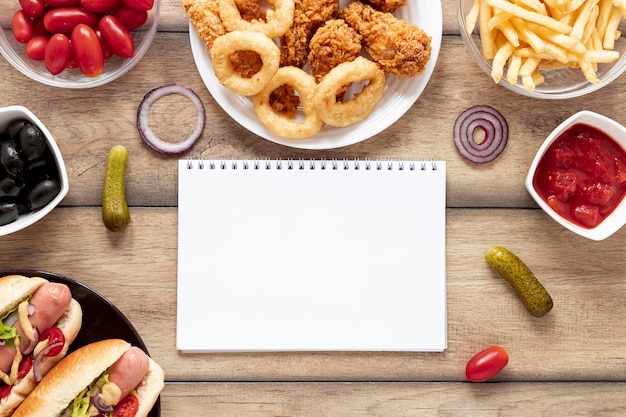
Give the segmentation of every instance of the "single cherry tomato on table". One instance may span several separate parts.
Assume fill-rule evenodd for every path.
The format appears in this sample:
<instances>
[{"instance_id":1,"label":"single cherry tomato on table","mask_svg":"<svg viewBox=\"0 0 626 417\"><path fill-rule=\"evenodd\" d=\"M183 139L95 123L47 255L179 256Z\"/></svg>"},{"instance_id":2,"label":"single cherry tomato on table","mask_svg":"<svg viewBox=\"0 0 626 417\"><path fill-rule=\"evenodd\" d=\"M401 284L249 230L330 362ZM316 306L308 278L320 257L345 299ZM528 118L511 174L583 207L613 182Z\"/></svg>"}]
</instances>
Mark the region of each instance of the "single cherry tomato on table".
<instances>
[{"instance_id":1,"label":"single cherry tomato on table","mask_svg":"<svg viewBox=\"0 0 626 417\"><path fill-rule=\"evenodd\" d=\"M500 372L507 364L509 360L508 352L501 346L492 346L474 355L469 361L466 366L466 378L473 382L483 382L492 378Z\"/></svg>"},{"instance_id":2,"label":"single cherry tomato on table","mask_svg":"<svg viewBox=\"0 0 626 417\"><path fill-rule=\"evenodd\" d=\"M137 10L133 8L126 5L122 5L113 15L130 31L132 31L141 27L147 20L148 16L148 12L144 10Z\"/></svg>"},{"instance_id":3,"label":"single cherry tomato on table","mask_svg":"<svg viewBox=\"0 0 626 417\"><path fill-rule=\"evenodd\" d=\"M32 18L40 16L44 14L45 10L45 5L43 0L19 0L20 5L27 15Z\"/></svg>"},{"instance_id":4,"label":"single cherry tomato on table","mask_svg":"<svg viewBox=\"0 0 626 417\"><path fill-rule=\"evenodd\" d=\"M45 49L49 39L47 36L40 35L34 37L27 42L25 50L26 54L29 58L35 60L40 61L45 59Z\"/></svg>"},{"instance_id":5,"label":"single cherry tomato on table","mask_svg":"<svg viewBox=\"0 0 626 417\"><path fill-rule=\"evenodd\" d=\"M54 8L47 11L44 16L44 27L51 33L71 33L76 26L81 23L91 27L95 27L99 20L98 15L85 9L82 7L63 7L61 8Z\"/></svg>"},{"instance_id":6,"label":"single cherry tomato on table","mask_svg":"<svg viewBox=\"0 0 626 417\"><path fill-rule=\"evenodd\" d=\"M57 327L51 327L41 333L40 337L40 341L48 340L48 345L59 342L63 342L58 347L51 349L47 352L46 356L55 356L59 354L62 350L65 343L65 337L62 331Z\"/></svg>"},{"instance_id":7,"label":"single cherry tomato on table","mask_svg":"<svg viewBox=\"0 0 626 417\"><path fill-rule=\"evenodd\" d=\"M117 404L114 408L114 417L134 417L137 412L139 407L139 403L137 397L133 395L128 395Z\"/></svg>"},{"instance_id":8,"label":"single cherry tomato on table","mask_svg":"<svg viewBox=\"0 0 626 417\"><path fill-rule=\"evenodd\" d=\"M79 24L74 29L71 36L72 54L80 70L86 75L91 77L99 75L103 72L104 66L104 56L99 38L94 30L90 27L84 24Z\"/></svg>"},{"instance_id":9,"label":"single cherry tomato on table","mask_svg":"<svg viewBox=\"0 0 626 417\"><path fill-rule=\"evenodd\" d=\"M21 43L27 43L32 37L34 33L34 26L32 21L25 11L21 10L17 10L13 15L11 23L12 29L13 34L16 40Z\"/></svg>"},{"instance_id":10,"label":"single cherry tomato on table","mask_svg":"<svg viewBox=\"0 0 626 417\"><path fill-rule=\"evenodd\" d=\"M51 36L45 48L44 61L46 67L51 74L54 75L61 73L66 68L71 56L71 50L69 38L63 34L59 33Z\"/></svg>"},{"instance_id":11,"label":"single cherry tomato on table","mask_svg":"<svg viewBox=\"0 0 626 417\"><path fill-rule=\"evenodd\" d=\"M131 58L134 54L134 41L131 34L121 22L112 15L106 15L101 18L98 25L102 38L114 54L124 58Z\"/></svg>"}]
</instances>

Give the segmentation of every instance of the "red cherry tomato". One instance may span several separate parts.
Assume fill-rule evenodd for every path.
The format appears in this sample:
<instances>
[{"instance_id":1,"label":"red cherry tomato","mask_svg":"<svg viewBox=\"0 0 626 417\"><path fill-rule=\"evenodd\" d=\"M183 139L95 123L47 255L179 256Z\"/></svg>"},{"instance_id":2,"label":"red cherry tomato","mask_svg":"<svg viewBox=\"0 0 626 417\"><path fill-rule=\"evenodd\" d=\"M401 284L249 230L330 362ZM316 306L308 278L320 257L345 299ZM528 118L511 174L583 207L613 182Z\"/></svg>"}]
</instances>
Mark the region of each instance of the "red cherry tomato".
<instances>
[{"instance_id":1,"label":"red cherry tomato","mask_svg":"<svg viewBox=\"0 0 626 417\"><path fill-rule=\"evenodd\" d=\"M137 412L139 407L139 403L137 397L133 395L128 395L117 404L114 408L114 417L134 417Z\"/></svg>"},{"instance_id":2,"label":"red cherry tomato","mask_svg":"<svg viewBox=\"0 0 626 417\"><path fill-rule=\"evenodd\" d=\"M54 75L58 74L66 68L70 58L71 53L70 40L63 34L56 34L51 36L45 48L44 61L46 67L51 74Z\"/></svg>"},{"instance_id":3,"label":"red cherry tomato","mask_svg":"<svg viewBox=\"0 0 626 417\"><path fill-rule=\"evenodd\" d=\"M68 34L72 32L75 27L79 24L84 24L88 26L95 27L98 22L98 15L81 7L64 7L62 8L54 8L47 11L44 16L44 27L51 33L64 33Z\"/></svg>"},{"instance_id":4,"label":"red cherry tomato","mask_svg":"<svg viewBox=\"0 0 626 417\"><path fill-rule=\"evenodd\" d=\"M13 15L11 24L13 34L16 40L21 43L25 43L29 41L32 37L34 33L34 26L32 20L28 16L26 12L22 10L17 10Z\"/></svg>"},{"instance_id":5,"label":"red cherry tomato","mask_svg":"<svg viewBox=\"0 0 626 417\"><path fill-rule=\"evenodd\" d=\"M44 0L45 4L51 7L65 7L80 6L81 2L81 0Z\"/></svg>"},{"instance_id":6,"label":"red cherry tomato","mask_svg":"<svg viewBox=\"0 0 626 417\"><path fill-rule=\"evenodd\" d=\"M33 18L34 34L35 36L42 35L49 37L52 34L46 30L44 24L43 20L43 16L41 16L34 19Z\"/></svg>"},{"instance_id":7,"label":"red cherry tomato","mask_svg":"<svg viewBox=\"0 0 626 417\"><path fill-rule=\"evenodd\" d=\"M123 0L81 0L81 5L86 9L98 13L106 13L113 12L119 8L123 4Z\"/></svg>"},{"instance_id":8,"label":"red cherry tomato","mask_svg":"<svg viewBox=\"0 0 626 417\"><path fill-rule=\"evenodd\" d=\"M27 56L32 59L39 61L44 60L45 56L45 49L49 39L47 36L40 35L32 38L26 45L25 51Z\"/></svg>"},{"instance_id":9,"label":"red cherry tomato","mask_svg":"<svg viewBox=\"0 0 626 417\"><path fill-rule=\"evenodd\" d=\"M43 0L19 0L20 6L26 13L30 18L41 16L45 13L45 5Z\"/></svg>"},{"instance_id":10,"label":"red cherry tomato","mask_svg":"<svg viewBox=\"0 0 626 417\"><path fill-rule=\"evenodd\" d=\"M3 382L0 382L0 400L6 397L10 394L12 387L12 386L7 385Z\"/></svg>"},{"instance_id":11,"label":"red cherry tomato","mask_svg":"<svg viewBox=\"0 0 626 417\"><path fill-rule=\"evenodd\" d=\"M114 16L130 31L137 29L143 25L147 20L148 16L148 12L134 9L126 5L122 5L114 14Z\"/></svg>"},{"instance_id":12,"label":"red cherry tomato","mask_svg":"<svg viewBox=\"0 0 626 417\"><path fill-rule=\"evenodd\" d=\"M154 4L154 0L123 0L125 4L137 10L144 11L146 11L151 10Z\"/></svg>"},{"instance_id":13,"label":"red cherry tomato","mask_svg":"<svg viewBox=\"0 0 626 417\"><path fill-rule=\"evenodd\" d=\"M18 368L18 375L17 373L18 378L24 378L28 373L32 367L33 361L32 355L25 355L20 363L19 367Z\"/></svg>"},{"instance_id":14,"label":"red cherry tomato","mask_svg":"<svg viewBox=\"0 0 626 417\"><path fill-rule=\"evenodd\" d=\"M56 348L51 349L47 352L46 356L57 356L62 350L65 343L65 337L62 331L57 327L51 327L41 333L39 341L48 340L48 345L59 342L62 342L62 345L60 345Z\"/></svg>"},{"instance_id":15,"label":"red cherry tomato","mask_svg":"<svg viewBox=\"0 0 626 417\"><path fill-rule=\"evenodd\" d=\"M106 44L111 50L115 54L121 57L128 58L132 57L134 54L134 41L131 34L121 22L112 15L106 15L101 18L99 22L98 27Z\"/></svg>"},{"instance_id":16,"label":"red cherry tomato","mask_svg":"<svg viewBox=\"0 0 626 417\"><path fill-rule=\"evenodd\" d=\"M489 380L501 371L507 364L509 359L508 354L502 346L493 346L478 353L471 358L467 364L466 369L466 376L470 381L477 382L483 382Z\"/></svg>"},{"instance_id":17,"label":"red cherry tomato","mask_svg":"<svg viewBox=\"0 0 626 417\"><path fill-rule=\"evenodd\" d=\"M104 57L99 38L93 29L87 25L83 24L78 24L74 29L71 36L72 54L80 70L86 75L91 77L96 76L102 73L104 66Z\"/></svg>"},{"instance_id":18,"label":"red cherry tomato","mask_svg":"<svg viewBox=\"0 0 626 417\"><path fill-rule=\"evenodd\" d=\"M96 34L97 34L102 48L103 54L105 61L112 57L113 53L108 46L102 37L101 31L97 30L96 29Z\"/></svg>"}]
</instances>

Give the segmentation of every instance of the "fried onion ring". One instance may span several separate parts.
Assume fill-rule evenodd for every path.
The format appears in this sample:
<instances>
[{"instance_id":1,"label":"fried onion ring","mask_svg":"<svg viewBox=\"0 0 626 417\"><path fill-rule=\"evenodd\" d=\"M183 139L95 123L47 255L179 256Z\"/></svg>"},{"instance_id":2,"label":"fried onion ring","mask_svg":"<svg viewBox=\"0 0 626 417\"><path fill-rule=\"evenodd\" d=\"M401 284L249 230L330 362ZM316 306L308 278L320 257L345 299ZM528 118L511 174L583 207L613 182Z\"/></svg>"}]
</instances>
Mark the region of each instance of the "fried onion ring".
<instances>
[{"instance_id":1,"label":"fried onion ring","mask_svg":"<svg viewBox=\"0 0 626 417\"><path fill-rule=\"evenodd\" d=\"M313 101L320 118L328 125L338 127L345 127L363 120L369 116L382 97L386 83L384 72L373 62L363 57L358 57L353 61L341 63L330 71L317 86ZM362 81L370 81L366 86L351 99L343 102L337 102L336 94L343 86Z\"/></svg>"},{"instance_id":2,"label":"fried onion ring","mask_svg":"<svg viewBox=\"0 0 626 417\"><path fill-rule=\"evenodd\" d=\"M321 130L323 123L318 115L313 102L316 86L313 76L299 68L291 66L279 68L276 74L261 92L253 96L253 103L256 114L267 129L279 136L287 138L298 139L310 137L316 134ZM291 86L298 92L304 114L304 120L292 119L287 116L274 112L270 100L270 96L273 91L285 84Z\"/></svg>"},{"instance_id":3,"label":"fried onion ring","mask_svg":"<svg viewBox=\"0 0 626 417\"><path fill-rule=\"evenodd\" d=\"M256 95L274 76L278 70L280 57L280 50L273 40L259 32L247 31L232 31L215 39L211 52L212 63L214 72L220 83L234 92L246 96ZM263 65L260 70L248 78L241 75L234 68L231 59L231 54L237 51L253 51L259 54Z\"/></svg>"},{"instance_id":4,"label":"fried onion ring","mask_svg":"<svg viewBox=\"0 0 626 417\"><path fill-rule=\"evenodd\" d=\"M219 13L222 19L224 25L229 31L240 30L248 30L261 32L271 38L280 37L292 26L295 6L294 0L266 0L275 8L272 10L267 10L265 20L254 19L250 21L243 19L239 10L234 0L219 0Z\"/></svg>"}]
</instances>

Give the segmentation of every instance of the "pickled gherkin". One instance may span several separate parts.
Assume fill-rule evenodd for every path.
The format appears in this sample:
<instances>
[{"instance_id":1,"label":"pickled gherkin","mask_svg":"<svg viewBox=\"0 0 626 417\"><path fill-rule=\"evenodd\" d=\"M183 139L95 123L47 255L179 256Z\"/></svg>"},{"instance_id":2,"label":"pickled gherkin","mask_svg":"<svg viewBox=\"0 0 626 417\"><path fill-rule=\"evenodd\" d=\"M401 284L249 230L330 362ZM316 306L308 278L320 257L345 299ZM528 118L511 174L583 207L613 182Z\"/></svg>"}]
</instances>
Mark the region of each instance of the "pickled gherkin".
<instances>
[{"instance_id":1,"label":"pickled gherkin","mask_svg":"<svg viewBox=\"0 0 626 417\"><path fill-rule=\"evenodd\" d=\"M103 191L102 212L102 219L107 229L114 232L119 232L125 229L130 220L130 213L126 202L125 189L125 176L128 153L126 148L120 145L116 145L111 148L109 155L107 164Z\"/></svg>"},{"instance_id":2,"label":"pickled gherkin","mask_svg":"<svg viewBox=\"0 0 626 417\"><path fill-rule=\"evenodd\" d=\"M520 258L508 250L500 246L493 246L486 252L485 257L487 261L513 288L528 311L535 317L542 317L548 313L553 307L553 300L545 288L536 278L532 272Z\"/></svg>"}]
</instances>

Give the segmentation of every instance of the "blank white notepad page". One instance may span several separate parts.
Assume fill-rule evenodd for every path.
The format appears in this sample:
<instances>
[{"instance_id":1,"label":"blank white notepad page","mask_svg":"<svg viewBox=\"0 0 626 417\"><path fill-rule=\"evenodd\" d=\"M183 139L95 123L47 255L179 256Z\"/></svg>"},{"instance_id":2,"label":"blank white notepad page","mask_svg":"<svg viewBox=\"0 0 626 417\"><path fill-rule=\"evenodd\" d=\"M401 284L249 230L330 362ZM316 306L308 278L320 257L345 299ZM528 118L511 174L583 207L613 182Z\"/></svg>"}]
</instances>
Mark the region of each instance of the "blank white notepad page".
<instances>
[{"instance_id":1,"label":"blank white notepad page","mask_svg":"<svg viewBox=\"0 0 626 417\"><path fill-rule=\"evenodd\" d=\"M186 352L219 351L443 351L446 347L445 217L445 161L419 162L295 161L181 161L179 165L177 330L177 349Z\"/></svg>"}]
</instances>

